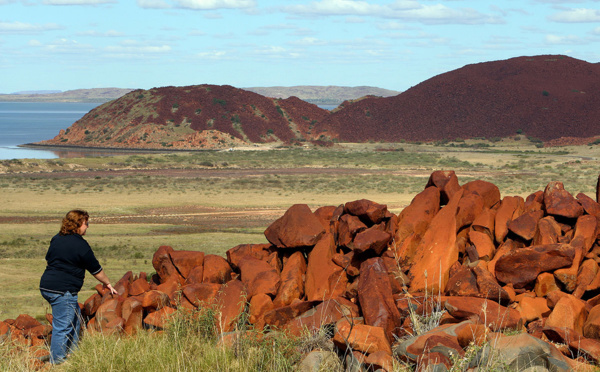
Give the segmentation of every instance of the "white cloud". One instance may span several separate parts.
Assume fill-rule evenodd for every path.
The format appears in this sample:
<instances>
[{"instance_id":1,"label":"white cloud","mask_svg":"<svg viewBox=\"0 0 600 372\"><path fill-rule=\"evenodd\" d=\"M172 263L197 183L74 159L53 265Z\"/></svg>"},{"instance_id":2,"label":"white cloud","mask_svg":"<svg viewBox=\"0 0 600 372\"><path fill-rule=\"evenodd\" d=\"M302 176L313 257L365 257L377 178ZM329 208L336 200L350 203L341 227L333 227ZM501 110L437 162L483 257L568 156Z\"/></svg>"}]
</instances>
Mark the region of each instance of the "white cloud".
<instances>
[{"instance_id":1,"label":"white cloud","mask_svg":"<svg viewBox=\"0 0 600 372\"><path fill-rule=\"evenodd\" d=\"M171 7L171 5L165 1L163 0L137 0L137 5L142 8L157 9L166 9Z\"/></svg>"},{"instance_id":2,"label":"white cloud","mask_svg":"<svg viewBox=\"0 0 600 372\"><path fill-rule=\"evenodd\" d=\"M597 27L595 28L590 32L595 35L600 35L600 27Z\"/></svg>"},{"instance_id":3,"label":"white cloud","mask_svg":"<svg viewBox=\"0 0 600 372\"><path fill-rule=\"evenodd\" d=\"M45 51L53 53L62 54L76 54L89 53L94 50L93 46L86 44L82 44L74 40L67 39L65 38L61 38L50 43L42 46Z\"/></svg>"},{"instance_id":4,"label":"white cloud","mask_svg":"<svg viewBox=\"0 0 600 372\"><path fill-rule=\"evenodd\" d=\"M75 5L94 6L96 5L116 3L116 0L44 0L43 3L47 5L66 5L64 6Z\"/></svg>"},{"instance_id":5,"label":"white cloud","mask_svg":"<svg viewBox=\"0 0 600 372\"><path fill-rule=\"evenodd\" d=\"M124 33L114 30L109 30L105 32L100 32L93 30L88 30L90 31L85 31L79 32L75 35L79 36L100 37L120 37L124 36Z\"/></svg>"},{"instance_id":6,"label":"white cloud","mask_svg":"<svg viewBox=\"0 0 600 372\"><path fill-rule=\"evenodd\" d=\"M577 23L596 22L600 22L600 10L594 9L578 8L570 9L565 11L559 12L548 17L549 20L557 22L566 23Z\"/></svg>"},{"instance_id":7,"label":"white cloud","mask_svg":"<svg viewBox=\"0 0 600 372\"><path fill-rule=\"evenodd\" d=\"M158 55L170 52L172 48L168 45L155 45L138 42L137 40L125 40L118 45L108 46L104 49L104 51L113 55L120 56L130 56L153 55Z\"/></svg>"},{"instance_id":8,"label":"white cloud","mask_svg":"<svg viewBox=\"0 0 600 372\"><path fill-rule=\"evenodd\" d=\"M563 36L548 34L550 35L546 35L545 40L546 43L555 45L562 44L566 44L570 45L575 44L580 44L584 42L582 39L575 35L567 35Z\"/></svg>"},{"instance_id":9,"label":"white cloud","mask_svg":"<svg viewBox=\"0 0 600 372\"><path fill-rule=\"evenodd\" d=\"M63 29L63 27L57 24L52 23L44 24L35 24L19 22L0 22L0 33L23 34L31 34L38 33L46 31L57 30Z\"/></svg>"},{"instance_id":10,"label":"white cloud","mask_svg":"<svg viewBox=\"0 0 600 372\"><path fill-rule=\"evenodd\" d=\"M174 0L178 7L189 9L202 10L229 9L242 9L251 8L256 6L256 1L252 0Z\"/></svg>"},{"instance_id":11,"label":"white cloud","mask_svg":"<svg viewBox=\"0 0 600 372\"><path fill-rule=\"evenodd\" d=\"M371 4L365 1L345 0L323 0L318 2L312 2L306 5L297 5L287 6L283 8L286 12L303 15L375 15L380 14L385 11L385 6Z\"/></svg>"},{"instance_id":12,"label":"white cloud","mask_svg":"<svg viewBox=\"0 0 600 372\"><path fill-rule=\"evenodd\" d=\"M226 59L228 54L224 51L206 51L208 52L203 52L195 54L200 58L202 59L219 60Z\"/></svg>"},{"instance_id":13,"label":"white cloud","mask_svg":"<svg viewBox=\"0 0 600 372\"><path fill-rule=\"evenodd\" d=\"M33 39L28 42L29 47L30 46L37 47L42 46L42 44L39 40Z\"/></svg>"},{"instance_id":14,"label":"white cloud","mask_svg":"<svg viewBox=\"0 0 600 372\"><path fill-rule=\"evenodd\" d=\"M383 18L399 19L420 22L427 24L467 24L504 23L501 18L484 14L470 8L451 8L442 4L428 5L422 5L415 1L397 1L389 4L381 5L372 4L366 1L346 0L323 0L312 2L306 5L282 6L283 11L294 15L307 16L369 16Z\"/></svg>"}]
</instances>

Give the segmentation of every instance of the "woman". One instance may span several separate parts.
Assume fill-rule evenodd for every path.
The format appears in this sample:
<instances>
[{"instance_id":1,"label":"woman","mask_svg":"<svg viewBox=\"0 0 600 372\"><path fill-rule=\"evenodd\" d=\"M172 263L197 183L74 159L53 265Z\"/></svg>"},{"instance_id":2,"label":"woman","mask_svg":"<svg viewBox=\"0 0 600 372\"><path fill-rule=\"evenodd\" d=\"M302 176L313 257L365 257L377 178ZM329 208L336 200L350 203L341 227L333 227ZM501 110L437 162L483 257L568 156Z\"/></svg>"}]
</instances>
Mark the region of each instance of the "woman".
<instances>
[{"instance_id":1,"label":"woman","mask_svg":"<svg viewBox=\"0 0 600 372\"><path fill-rule=\"evenodd\" d=\"M41 278L40 285L41 295L51 304L53 317L52 328L53 326L50 349L50 361L54 364L62 363L65 359L68 352L77 345L81 323L81 318L77 295L83 284L86 269L109 290L111 294L117 294L103 270L87 241L83 238L89 225L89 214L82 210L72 210L63 218L60 232L52 238L46 257L47 266Z\"/></svg>"}]
</instances>

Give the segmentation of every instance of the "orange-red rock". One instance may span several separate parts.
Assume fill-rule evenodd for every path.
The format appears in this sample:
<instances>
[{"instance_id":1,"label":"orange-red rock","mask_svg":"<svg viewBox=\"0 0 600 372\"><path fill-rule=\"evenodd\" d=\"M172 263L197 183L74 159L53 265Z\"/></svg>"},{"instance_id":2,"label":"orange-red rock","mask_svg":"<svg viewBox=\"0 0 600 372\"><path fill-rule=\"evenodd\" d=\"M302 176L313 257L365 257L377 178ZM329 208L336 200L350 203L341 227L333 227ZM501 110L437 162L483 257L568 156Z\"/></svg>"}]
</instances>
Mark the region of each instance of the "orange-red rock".
<instances>
[{"instance_id":1,"label":"orange-red rock","mask_svg":"<svg viewBox=\"0 0 600 372\"><path fill-rule=\"evenodd\" d=\"M179 276L177 270L173 264L169 253L173 252L173 248L169 246L160 246L153 256L152 262L153 266L160 278L162 282L167 280L174 275Z\"/></svg>"},{"instance_id":2,"label":"orange-red rock","mask_svg":"<svg viewBox=\"0 0 600 372\"><path fill-rule=\"evenodd\" d=\"M220 310L220 315L217 317L216 322L218 329L222 332L229 332L233 330L248 300L246 289L240 280L232 280L222 286L221 289L215 298L216 309Z\"/></svg>"},{"instance_id":3,"label":"orange-red rock","mask_svg":"<svg viewBox=\"0 0 600 372\"><path fill-rule=\"evenodd\" d=\"M366 229L367 227L358 217L350 214L345 214L340 217L337 231L338 233L338 245L345 247L351 247L351 244L356 234Z\"/></svg>"},{"instance_id":4,"label":"orange-red rock","mask_svg":"<svg viewBox=\"0 0 600 372\"><path fill-rule=\"evenodd\" d=\"M577 218L583 214L583 208L581 205L569 192L565 190L562 182L556 181L551 181L546 187L544 191L544 206L547 214L569 218Z\"/></svg>"},{"instance_id":5,"label":"orange-red rock","mask_svg":"<svg viewBox=\"0 0 600 372\"><path fill-rule=\"evenodd\" d=\"M176 268L183 278L188 278L191 270L197 266L203 265L204 259L204 252L194 251L174 250L169 252L170 257L173 264Z\"/></svg>"},{"instance_id":6,"label":"orange-red rock","mask_svg":"<svg viewBox=\"0 0 600 372\"><path fill-rule=\"evenodd\" d=\"M392 289L384 262L381 258L377 257L369 259L362 263L360 270L361 274L359 278L358 291L358 298L366 324L383 328L386 336L391 343L393 336L397 328L401 327L401 318L397 308L393 300Z\"/></svg>"},{"instance_id":7,"label":"orange-red rock","mask_svg":"<svg viewBox=\"0 0 600 372\"><path fill-rule=\"evenodd\" d=\"M547 244L549 245L533 246L512 251L502 257L496 262L495 269L496 278L500 281L507 284L511 283L516 288L522 288L529 283L535 280L539 273L569 266L572 264L575 253L573 248L567 244Z\"/></svg>"},{"instance_id":8,"label":"orange-red rock","mask_svg":"<svg viewBox=\"0 0 600 372\"><path fill-rule=\"evenodd\" d=\"M513 220L509 222L508 227L509 231L527 241L531 240L534 238L537 228L539 220L544 217L544 213L541 209L527 212Z\"/></svg>"},{"instance_id":9,"label":"orange-red rock","mask_svg":"<svg viewBox=\"0 0 600 372\"><path fill-rule=\"evenodd\" d=\"M576 195L576 198L588 214L593 216L600 217L600 204L585 194L584 193L580 193Z\"/></svg>"},{"instance_id":10,"label":"orange-red rock","mask_svg":"<svg viewBox=\"0 0 600 372\"><path fill-rule=\"evenodd\" d=\"M274 308L273 302L270 296L264 293L260 293L253 296L250 300L248 314L248 320L250 324L255 324L259 330L264 327L264 315L268 312Z\"/></svg>"},{"instance_id":11,"label":"orange-red rock","mask_svg":"<svg viewBox=\"0 0 600 372\"><path fill-rule=\"evenodd\" d=\"M375 353L379 351L383 351L390 355L392 354L391 346L385 335L383 328L360 324L350 324L351 320L346 319L342 319L336 323L333 341L338 347L344 349L349 348L353 350L360 351L364 353Z\"/></svg>"},{"instance_id":12,"label":"orange-red rock","mask_svg":"<svg viewBox=\"0 0 600 372\"><path fill-rule=\"evenodd\" d=\"M571 295L567 295L560 298L560 299L553 308L551 313L546 321L546 327L562 327L571 329L581 335L583 334L583 326L588 314L588 312L585 307L585 303Z\"/></svg>"},{"instance_id":13,"label":"orange-red rock","mask_svg":"<svg viewBox=\"0 0 600 372\"><path fill-rule=\"evenodd\" d=\"M307 204L295 204L287 210L283 216L271 224L264 232L265 236L269 242L280 248L298 248L310 246L314 246L325 231L318 217L313 214Z\"/></svg>"},{"instance_id":14,"label":"orange-red rock","mask_svg":"<svg viewBox=\"0 0 600 372\"><path fill-rule=\"evenodd\" d=\"M197 307L207 307L212 305L215 298L217 294L221 288L221 284L215 283L194 283L183 288L183 294L187 299L190 302Z\"/></svg>"},{"instance_id":15,"label":"orange-red rock","mask_svg":"<svg viewBox=\"0 0 600 372\"><path fill-rule=\"evenodd\" d=\"M531 322L548 316L551 311L547 305L546 299L541 297L523 297L520 301L520 306L519 310L521 315L525 322Z\"/></svg>"},{"instance_id":16,"label":"orange-red rock","mask_svg":"<svg viewBox=\"0 0 600 372\"><path fill-rule=\"evenodd\" d=\"M426 291L436 293L442 290L446 287L448 280L450 267L458 260L458 250L456 246L456 215L459 201L463 194L462 190L455 193L449 203L436 214L418 247L415 255L415 259L409 271L410 283L410 292L422 292Z\"/></svg>"},{"instance_id":17,"label":"orange-red rock","mask_svg":"<svg viewBox=\"0 0 600 372\"><path fill-rule=\"evenodd\" d=\"M388 232L382 231L374 226L356 234L351 246L355 251L362 254L368 252L372 254L379 255L386 249L392 237Z\"/></svg>"},{"instance_id":18,"label":"orange-red rock","mask_svg":"<svg viewBox=\"0 0 600 372\"><path fill-rule=\"evenodd\" d=\"M101 304L96 312L95 318L99 325L103 327L110 322L117 318L120 318L122 315L122 301L115 299L109 299Z\"/></svg>"},{"instance_id":19,"label":"orange-red rock","mask_svg":"<svg viewBox=\"0 0 600 372\"><path fill-rule=\"evenodd\" d=\"M228 262L222 257L217 255L209 254L204 256L203 277L202 283L215 283L222 284L228 282L231 278L232 269Z\"/></svg>"},{"instance_id":20,"label":"orange-red rock","mask_svg":"<svg viewBox=\"0 0 600 372\"><path fill-rule=\"evenodd\" d=\"M479 259L487 261L491 260L494 256L496 248L492 239L487 233L471 230L468 235L471 242L475 247Z\"/></svg>"},{"instance_id":21,"label":"orange-red rock","mask_svg":"<svg viewBox=\"0 0 600 372\"><path fill-rule=\"evenodd\" d=\"M281 282L278 271L264 261L252 257L248 256L238 264L241 272L241 280L248 291L249 298L260 293L264 293L274 297L277 293Z\"/></svg>"},{"instance_id":22,"label":"orange-red rock","mask_svg":"<svg viewBox=\"0 0 600 372\"><path fill-rule=\"evenodd\" d=\"M484 206L487 208L491 208L500 201L500 193L499 188L495 185L489 182L482 180L475 180L467 183L462 186L465 194L476 193L482 197L484 201Z\"/></svg>"},{"instance_id":23,"label":"orange-red rock","mask_svg":"<svg viewBox=\"0 0 600 372\"><path fill-rule=\"evenodd\" d=\"M158 328L164 328L168 323L173 315L177 310L170 307L166 306L158 310L149 314L145 317L143 321L146 325Z\"/></svg>"},{"instance_id":24,"label":"orange-red rock","mask_svg":"<svg viewBox=\"0 0 600 372\"><path fill-rule=\"evenodd\" d=\"M398 227L396 231L394 241L396 256L397 260L402 264L408 264L412 263L418 244L428 227L434 216L438 213L440 206L440 190L436 187L430 186L415 196L410 205L403 209L398 218ZM460 188L456 182L457 191Z\"/></svg>"},{"instance_id":25,"label":"orange-red rock","mask_svg":"<svg viewBox=\"0 0 600 372\"><path fill-rule=\"evenodd\" d=\"M240 244L230 249L226 252L227 260L233 269L239 270L239 263L247 256L253 257L257 259L265 261L275 268L279 270L280 266L277 255L277 248L270 244Z\"/></svg>"},{"instance_id":26,"label":"orange-red rock","mask_svg":"<svg viewBox=\"0 0 600 372\"><path fill-rule=\"evenodd\" d=\"M502 200L498 209L497 210L495 220L495 239L497 243L503 242L509 231L508 224L514 219L518 218L522 213L524 202L522 198L517 196L505 196Z\"/></svg>"},{"instance_id":27,"label":"orange-red rock","mask_svg":"<svg viewBox=\"0 0 600 372\"><path fill-rule=\"evenodd\" d=\"M459 202L457 215L456 216L456 229L457 231L466 226L470 226L481 213L483 213L484 207L484 202L483 197L476 193L465 193Z\"/></svg>"},{"instance_id":28,"label":"orange-red rock","mask_svg":"<svg viewBox=\"0 0 600 372\"><path fill-rule=\"evenodd\" d=\"M445 297L444 308L454 317L458 319L470 319L475 320L479 323L488 325L492 331L507 329L517 329L522 327L521 317L518 311L507 307L502 306L495 302L487 299L471 297Z\"/></svg>"},{"instance_id":29,"label":"orange-red rock","mask_svg":"<svg viewBox=\"0 0 600 372\"><path fill-rule=\"evenodd\" d=\"M460 186L458 182L458 179L454 171L435 171L431 173L431 174L427 183L425 187L426 189L432 186L435 186L439 190L440 194L440 205L446 205L453 195L460 190Z\"/></svg>"},{"instance_id":30,"label":"orange-red rock","mask_svg":"<svg viewBox=\"0 0 600 372\"><path fill-rule=\"evenodd\" d=\"M549 292L553 291L560 290L552 273L540 273L536 279L534 290L538 297L545 297Z\"/></svg>"},{"instance_id":31,"label":"orange-red rock","mask_svg":"<svg viewBox=\"0 0 600 372\"><path fill-rule=\"evenodd\" d=\"M600 305L596 305L590 310L586 320L583 326L583 335L588 338L600 339Z\"/></svg>"},{"instance_id":32,"label":"orange-red rock","mask_svg":"<svg viewBox=\"0 0 600 372\"><path fill-rule=\"evenodd\" d=\"M307 268L306 260L302 252L298 251L292 254L287 260L281 273L281 285L280 285L276 296L273 302L274 306L279 307L290 305L295 300L299 300L305 296L304 284Z\"/></svg>"},{"instance_id":33,"label":"orange-red rock","mask_svg":"<svg viewBox=\"0 0 600 372\"><path fill-rule=\"evenodd\" d=\"M362 199L358 200L345 203L344 208L344 212L358 217L368 226L380 223L386 217L387 213L387 206L382 204L377 203L366 199Z\"/></svg>"},{"instance_id":34,"label":"orange-red rock","mask_svg":"<svg viewBox=\"0 0 600 372\"><path fill-rule=\"evenodd\" d=\"M284 328L286 332L299 337L305 335L305 332L314 332L327 325L335 323L343 318L347 319L359 316L359 309L357 305L342 297L327 300L308 310L288 321Z\"/></svg>"},{"instance_id":35,"label":"orange-red rock","mask_svg":"<svg viewBox=\"0 0 600 372\"><path fill-rule=\"evenodd\" d=\"M313 300L323 301L329 298L340 296L345 290L348 280L344 270L334 263L332 259L335 253L335 245L333 239L333 235L328 233L322 236L321 238L309 254L306 276L305 287L306 296L308 301L315 301Z\"/></svg>"},{"instance_id":36,"label":"orange-red rock","mask_svg":"<svg viewBox=\"0 0 600 372\"><path fill-rule=\"evenodd\" d=\"M561 229L555 219L551 216L546 216L538 221L537 229L532 242L532 245L542 245L558 243L559 239L561 235Z\"/></svg>"}]
</instances>

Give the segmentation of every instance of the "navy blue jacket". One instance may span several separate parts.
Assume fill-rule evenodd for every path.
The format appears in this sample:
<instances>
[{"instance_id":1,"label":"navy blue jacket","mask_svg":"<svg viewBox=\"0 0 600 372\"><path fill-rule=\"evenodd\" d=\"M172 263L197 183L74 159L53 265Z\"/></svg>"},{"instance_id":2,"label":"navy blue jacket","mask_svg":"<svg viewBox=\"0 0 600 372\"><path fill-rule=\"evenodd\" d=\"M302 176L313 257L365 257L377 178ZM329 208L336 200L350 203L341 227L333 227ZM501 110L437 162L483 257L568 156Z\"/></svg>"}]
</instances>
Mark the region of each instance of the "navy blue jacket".
<instances>
[{"instance_id":1,"label":"navy blue jacket","mask_svg":"<svg viewBox=\"0 0 600 372\"><path fill-rule=\"evenodd\" d=\"M39 289L62 294L68 291L72 294L77 294L83 285L86 269L93 275L99 273L102 269L91 248L85 239L80 234L62 235L58 234L51 239L50 246L46 255L47 266L41 278Z\"/></svg>"}]
</instances>

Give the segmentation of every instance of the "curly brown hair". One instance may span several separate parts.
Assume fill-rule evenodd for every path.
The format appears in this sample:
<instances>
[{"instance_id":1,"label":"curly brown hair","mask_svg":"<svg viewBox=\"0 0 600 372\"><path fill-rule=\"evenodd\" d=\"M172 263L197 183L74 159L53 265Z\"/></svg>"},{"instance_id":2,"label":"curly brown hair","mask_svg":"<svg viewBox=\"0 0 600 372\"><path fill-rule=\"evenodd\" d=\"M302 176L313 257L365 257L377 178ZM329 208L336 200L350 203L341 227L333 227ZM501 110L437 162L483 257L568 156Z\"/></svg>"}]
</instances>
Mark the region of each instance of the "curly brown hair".
<instances>
[{"instance_id":1,"label":"curly brown hair","mask_svg":"<svg viewBox=\"0 0 600 372\"><path fill-rule=\"evenodd\" d=\"M80 227L89 220L89 215L86 211L82 210L70 210L63 219L59 235L66 235L77 234Z\"/></svg>"}]
</instances>

